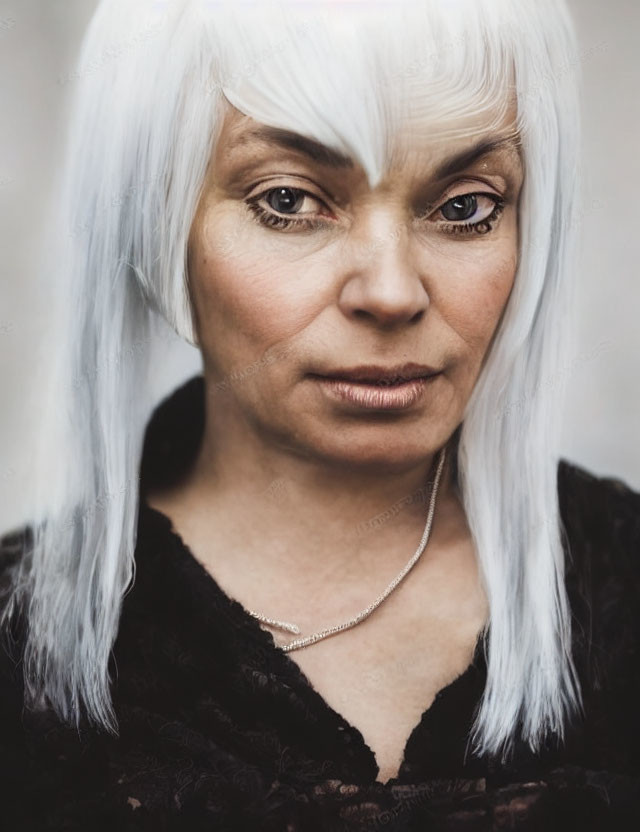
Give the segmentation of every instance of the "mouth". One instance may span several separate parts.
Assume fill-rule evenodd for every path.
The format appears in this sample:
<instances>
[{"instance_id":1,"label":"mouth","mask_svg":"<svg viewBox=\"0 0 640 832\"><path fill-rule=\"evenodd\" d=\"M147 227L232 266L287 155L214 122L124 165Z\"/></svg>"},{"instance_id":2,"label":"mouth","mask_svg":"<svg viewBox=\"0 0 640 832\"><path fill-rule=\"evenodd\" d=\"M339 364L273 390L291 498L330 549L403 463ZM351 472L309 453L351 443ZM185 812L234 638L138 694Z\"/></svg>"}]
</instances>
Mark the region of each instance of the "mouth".
<instances>
[{"instance_id":1,"label":"mouth","mask_svg":"<svg viewBox=\"0 0 640 832\"><path fill-rule=\"evenodd\" d=\"M321 378L348 382L354 384L381 387L396 387L420 379L428 378L441 372L429 366L411 363L399 366L387 368L371 365L367 366L363 365L349 369L341 369L324 373L311 373L310 375Z\"/></svg>"},{"instance_id":2,"label":"mouth","mask_svg":"<svg viewBox=\"0 0 640 832\"><path fill-rule=\"evenodd\" d=\"M377 380L370 380L362 378L351 378L343 376L324 376L326 378L338 381L343 381L364 386L387 387L395 387L403 385L421 378L429 378L428 374L423 376L415 376L410 378L404 377L385 378Z\"/></svg>"},{"instance_id":3,"label":"mouth","mask_svg":"<svg viewBox=\"0 0 640 832\"><path fill-rule=\"evenodd\" d=\"M442 371L420 365L413 364L391 369L376 367L360 367L349 370L323 374L315 373L308 375L320 384L321 389L335 402L340 402L342 406L346 405L350 408L374 410L406 410L425 401L431 386L432 380L440 376Z\"/></svg>"}]
</instances>

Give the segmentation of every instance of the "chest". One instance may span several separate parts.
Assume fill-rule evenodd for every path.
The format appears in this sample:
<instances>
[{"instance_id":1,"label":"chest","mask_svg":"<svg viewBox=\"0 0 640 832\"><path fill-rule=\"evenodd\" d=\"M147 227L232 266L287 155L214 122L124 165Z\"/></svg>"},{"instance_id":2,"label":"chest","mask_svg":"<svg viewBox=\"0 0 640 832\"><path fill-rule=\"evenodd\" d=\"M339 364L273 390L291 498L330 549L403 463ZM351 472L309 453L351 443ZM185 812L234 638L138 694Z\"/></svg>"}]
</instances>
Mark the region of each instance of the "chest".
<instances>
[{"instance_id":1,"label":"chest","mask_svg":"<svg viewBox=\"0 0 640 832\"><path fill-rule=\"evenodd\" d=\"M383 615L368 629L362 624L350 631L287 654L298 666L311 686L329 706L360 732L364 740L375 756L379 768L378 781L385 782L397 775L404 758L407 741L438 693L462 674L470 664L484 620L481 616L446 620L426 615L421 618L420 625L410 619L401 627L396 619L394 639L380 637L385 624Z\"/></svg>"}]
</instances>

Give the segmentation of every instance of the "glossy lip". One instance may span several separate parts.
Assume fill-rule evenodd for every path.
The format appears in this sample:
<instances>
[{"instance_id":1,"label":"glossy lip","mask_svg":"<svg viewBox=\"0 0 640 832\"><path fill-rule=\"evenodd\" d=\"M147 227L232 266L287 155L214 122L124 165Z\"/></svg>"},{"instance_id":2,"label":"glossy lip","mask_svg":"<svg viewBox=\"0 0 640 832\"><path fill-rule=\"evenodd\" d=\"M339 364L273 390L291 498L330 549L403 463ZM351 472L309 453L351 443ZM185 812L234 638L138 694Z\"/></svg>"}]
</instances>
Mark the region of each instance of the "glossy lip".
<instances>
[{"instance_id":1,"label":"glossy lip","mask_svg":"<svg viewBox=\"0 0 640 832\"><path fill-rule=\"evenodd\" d=\"M436 374L441 371L429 366L411 362L390 367L384 367L377 365L361 365L347 369L338 369L325 372L311 373L313 377L346 380L356 383L390 384L395 386L399 383L419 378L424 378Z\"/></svg>"},{"instance_id":2,"label":"glossy lip","mask_svg":"<svg viewBox=\"0 0 640 832\"><path fill-rule=\"evenodd\" d=\"M314 380L318 382L325 393L333 399L361 408L379 410L406 410L418 403L433 380L439 376L438 372L428 376L418 377L398 384L390 385L351 381L343 379L315 376Z\"/></svg>"}]
</instances>

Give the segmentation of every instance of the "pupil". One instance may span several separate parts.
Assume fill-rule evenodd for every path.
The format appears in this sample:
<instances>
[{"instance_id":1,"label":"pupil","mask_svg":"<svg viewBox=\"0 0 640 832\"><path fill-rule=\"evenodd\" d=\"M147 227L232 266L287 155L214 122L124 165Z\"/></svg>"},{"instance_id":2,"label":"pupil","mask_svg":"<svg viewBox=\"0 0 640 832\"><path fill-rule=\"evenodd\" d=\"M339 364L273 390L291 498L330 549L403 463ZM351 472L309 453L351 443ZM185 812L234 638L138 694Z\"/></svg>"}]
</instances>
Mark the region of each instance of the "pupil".
<instances>
[{"instance_id":1,"label":"pupil","mask_svg":"<svg viewBox=\"0 0 640 832\"><path fill-rule=\"evenodd\" d=\"M453 220L465 220L474 214L477 209L477 199L475 195L463 195L450 199L441 209L442 213L446 219Z\"/></svg>"},{"instance_id":2,"label":"pupil","mask_svg":"<svg viewBox=\"0 0 640 832\"><path fill-rule=\"evenodd\" d=\"M283 213L291 212L298 207L300 202L303 197L303 194L296 195L292 188L284 187L272 189L266 200L274 210Z\"/></svg>"}]
</instances>

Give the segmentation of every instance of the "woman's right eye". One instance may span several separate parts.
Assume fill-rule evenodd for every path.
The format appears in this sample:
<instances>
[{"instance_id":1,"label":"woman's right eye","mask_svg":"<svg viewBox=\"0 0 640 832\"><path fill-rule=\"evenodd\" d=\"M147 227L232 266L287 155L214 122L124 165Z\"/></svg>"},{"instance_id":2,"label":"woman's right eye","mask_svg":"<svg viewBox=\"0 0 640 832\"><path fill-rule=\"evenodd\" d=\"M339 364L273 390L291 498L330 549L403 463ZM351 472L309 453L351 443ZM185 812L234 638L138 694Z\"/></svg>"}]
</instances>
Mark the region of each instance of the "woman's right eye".
<instances>
[{"instance_id":1,"label":"woman's right eye","mask_svg":"<svg viewBox=\"0 0 640 832\"><path fill-rule=\"evenodd\" d=\"M303 189L286 186L280 186L269 189L245 202L258 223L266 226L283 230L287 228L296 228L308 230L324 226L328 223L316 215L309 218L296 213L297 209L304 205L306 200L310 200L319 204L323 204L319 198ZM264 200L271 210L267 210L260 203Z\"/></svg>"},{"instance_id":2,"label":"woman's right eye","mask_svg":"<svg viewBox=\"0 0 640 832\"><path fill-rule=\"evenodd\" d=\"M270 207L280 213L295 213L295 210L301 206L309 195L308 193L302 190L289 187L277 187L266 192L266 200Z\"/></svg>"}]
</instances>

